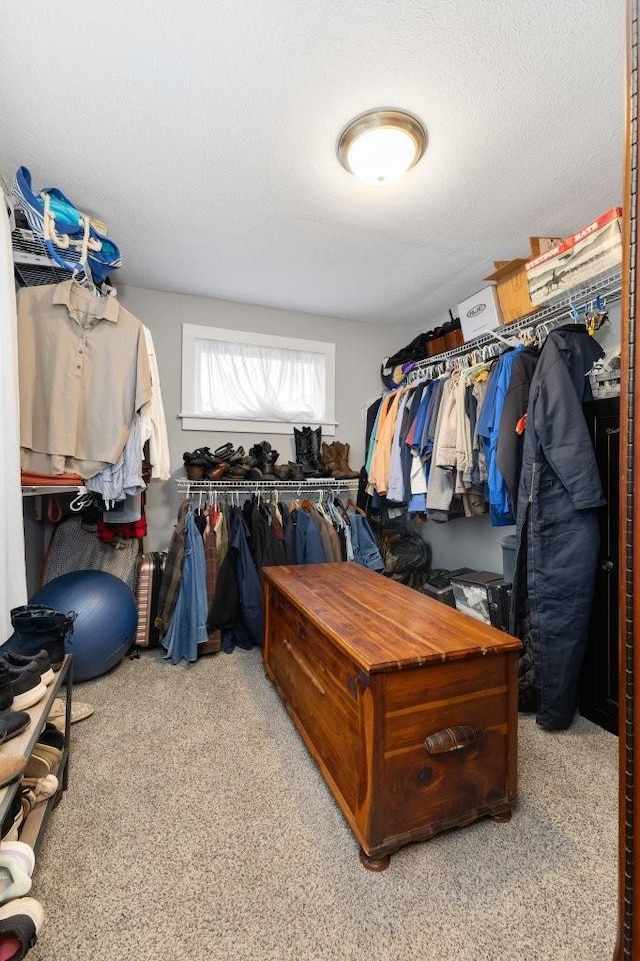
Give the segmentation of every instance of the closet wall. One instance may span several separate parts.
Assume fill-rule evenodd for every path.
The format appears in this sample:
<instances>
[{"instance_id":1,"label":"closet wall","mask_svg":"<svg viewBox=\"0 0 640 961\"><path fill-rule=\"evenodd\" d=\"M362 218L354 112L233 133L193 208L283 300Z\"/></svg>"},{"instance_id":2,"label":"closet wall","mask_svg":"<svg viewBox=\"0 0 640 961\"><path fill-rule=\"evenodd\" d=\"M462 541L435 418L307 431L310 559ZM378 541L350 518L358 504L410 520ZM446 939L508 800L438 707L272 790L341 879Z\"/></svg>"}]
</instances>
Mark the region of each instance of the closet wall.
<instances>
[{"instance_id":1,"label":"closet wall","mask_svg":"<svg viewBox=\"0 0 640 961\"><path fill-rule=\"evenodd\" d=\"M502 538L508 534L515 533L515 527L492 527L489 522L488 514L476 517L459 519L446 524L426 523L420 527L423 536L432 547L432 567L454 569L464 566L476 569L494 571L500 573L502 569L502 550L500 544ZM609 323L604 325L596 334L598 341L606 351L620 345L620 303L612 305L609 310Z\"/></svg>"},{"instance_id":2,"label":"closet wall","mask_svg":"<svg viewBox=\"0 0 640 961\"><path fill-rule=\"evenodd\" d=\"M184 477L182 454L202 446L216 447L228 440L247 449L253 444L266 438L280 453L279 463L294 458L293 435L237 434L185 431L178 416L181 396L181 327L185 323L329 341L336 344L336 439L351 444L351 466L358 470L364 461L364 410L381 389L380 365L383 358L397 349L407 336L390 326L381 327L298 312L261 307L123 285L118 287L119 300L149 328L153 336L160 373L174 477ZM148 534L144 549L155 550L168 546L180 498L173 481L163 482L155 481L150 486L147 500Z\"/></svg>"}]
</instances>

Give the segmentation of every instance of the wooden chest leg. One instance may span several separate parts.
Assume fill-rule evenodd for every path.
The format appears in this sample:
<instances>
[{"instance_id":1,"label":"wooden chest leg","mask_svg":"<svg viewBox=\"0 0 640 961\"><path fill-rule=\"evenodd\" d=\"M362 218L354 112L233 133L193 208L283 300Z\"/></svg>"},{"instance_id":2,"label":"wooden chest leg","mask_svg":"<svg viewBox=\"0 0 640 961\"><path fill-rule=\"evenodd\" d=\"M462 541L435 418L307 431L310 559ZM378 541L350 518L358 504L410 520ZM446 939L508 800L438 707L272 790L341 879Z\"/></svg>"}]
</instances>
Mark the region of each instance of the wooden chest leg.
<instances>
[{"instance_id":1,"label":"wooden chest leg","mask_svg":"<svg viewBox=\"0 0 640 961\"><path fill-rule=\"evenodd\" d=\"M503 812L492 815L491 818L494 822L499 823L506 823L510 821L512 816L512 810L508 810Z\"/></svg>"},{"instance_id":2,"label":"wooden chest leg","mask_svg":"<svg viewBox=\"0 0 640 961\"><path fill-rule=\"evenodd\" d=\"M387 869L390 863L390 855L378 857L372 857L366 854L367 853L360 847L359 855L360 861L364 868L373 872L381 872Z\"/></svg>"}]
</instances>

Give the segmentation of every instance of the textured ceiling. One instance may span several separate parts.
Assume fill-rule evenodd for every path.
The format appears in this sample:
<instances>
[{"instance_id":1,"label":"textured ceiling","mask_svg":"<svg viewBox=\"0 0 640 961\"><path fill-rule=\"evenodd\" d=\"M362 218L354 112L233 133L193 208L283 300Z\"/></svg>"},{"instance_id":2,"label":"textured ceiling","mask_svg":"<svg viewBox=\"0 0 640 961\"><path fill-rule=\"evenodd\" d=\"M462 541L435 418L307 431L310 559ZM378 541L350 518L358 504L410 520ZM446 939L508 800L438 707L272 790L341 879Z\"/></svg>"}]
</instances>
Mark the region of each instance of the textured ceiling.
<instances>
[{"instance_id":1,"label":"textured ceiling","mask_svg":"<svg viewBox=\"0 0 640 961\"><path fill-rule=\"evenodd\" d=\"M30 167L36 186L55 185L105 219L123 254L120 282L419 329L446 316L448 308L478 289L495 260L527 255L529 234L564 235L622 201L622 157L624 2L595 0L462 0L200 0L110 0L109 4L5 0L0 38L0 170L9 181L20 163ZM340 167L334 154L337 134L350 117L378 105L413 110L429 129L427 156L400 183L385 189L364 186Z\"/></svg>"}]
</instances>

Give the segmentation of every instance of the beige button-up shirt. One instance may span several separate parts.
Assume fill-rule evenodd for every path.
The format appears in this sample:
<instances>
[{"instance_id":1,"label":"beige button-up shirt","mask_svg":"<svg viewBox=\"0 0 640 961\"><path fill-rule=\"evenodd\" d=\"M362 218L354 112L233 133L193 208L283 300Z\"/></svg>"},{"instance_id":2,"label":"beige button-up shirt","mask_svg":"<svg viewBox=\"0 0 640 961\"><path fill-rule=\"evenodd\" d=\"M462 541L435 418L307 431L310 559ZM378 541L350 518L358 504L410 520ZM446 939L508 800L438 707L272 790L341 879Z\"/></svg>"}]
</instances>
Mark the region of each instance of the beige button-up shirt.
<instances>
[{"instance_id":1,"label":"beige button-up shirt","mask_svg":"<svg viewBox=\"0 0 640 961\"><path fill-rule=\"evenodd\" d=\"M18 291L18 340L22 469L49 474L75 472L86 478L93 476L107 465L116 463L124 448L135 413L151 401L151 383L143 325L112 297L97 298L78 285L68 281L57 285L28 287Z\"/></svg>"}]
</instances>

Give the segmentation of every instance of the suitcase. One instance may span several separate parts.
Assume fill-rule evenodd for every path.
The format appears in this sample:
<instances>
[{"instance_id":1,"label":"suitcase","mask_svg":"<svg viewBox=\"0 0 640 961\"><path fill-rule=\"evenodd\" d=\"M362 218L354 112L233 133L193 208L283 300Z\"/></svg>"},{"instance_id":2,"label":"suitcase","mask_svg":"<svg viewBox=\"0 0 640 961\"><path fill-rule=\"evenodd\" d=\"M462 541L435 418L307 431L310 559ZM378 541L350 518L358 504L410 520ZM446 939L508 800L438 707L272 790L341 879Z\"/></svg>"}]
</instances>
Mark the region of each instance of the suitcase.
<instances>
[{"instance_id":1,"label":"suitcase","mask_svg":"<svg viewBox=\"0 0 640 961\"><path fill-rule=\"evenodd\" d=\"M167 550L157 552L149 552L138 555L137 562L135 596L138 609L138 623L134 643L136 647L153 647L159 644L160 636L155 624L161 580L167 557Z\"/></svg>"}]
</instances>

